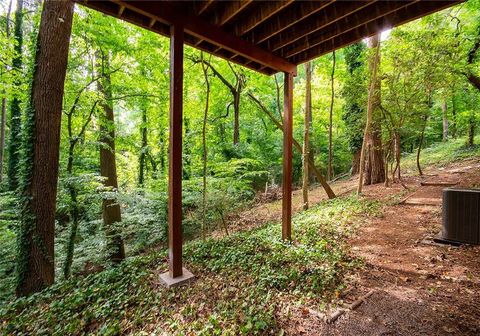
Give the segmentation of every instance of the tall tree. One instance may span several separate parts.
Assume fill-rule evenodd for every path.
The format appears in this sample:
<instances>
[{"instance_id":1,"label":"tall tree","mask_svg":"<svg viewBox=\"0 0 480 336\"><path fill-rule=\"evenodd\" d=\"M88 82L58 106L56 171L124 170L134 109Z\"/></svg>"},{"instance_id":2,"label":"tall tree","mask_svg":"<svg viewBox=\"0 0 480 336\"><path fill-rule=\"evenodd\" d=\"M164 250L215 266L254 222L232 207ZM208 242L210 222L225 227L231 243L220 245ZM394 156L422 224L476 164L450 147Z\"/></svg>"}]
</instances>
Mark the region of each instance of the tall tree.
<instances>
[{"instance_id":1,"label":"tall tree","mask_svg":"<svg viewBox=\"0 0 480 336\"><path fill-rule=\"evenodd\" d=\"M10 123L9 127L10 131L8 150L9 159L8 160L7 172L9 188L11 190L17 189L19 180L18 171L20 156L19 150L21 142L21 102L18 94L15 94L11 102L10 109ZM22 53L23 43L23 0L17 0L17 7L15 11L14 36L16 44L15 45L15 55L12 62L13 69L17 72L15 82L15 87L20 87L23 77L19 74L24 70L22 69L23 63Z\"/></svg>"},{"instance_id":2,"label":"tall tree","mask_svg":"<svg viewBox=\"0 0 480 336\"><path fill-rule=\"evenodd\" d=\"M442 99L442 126L443 130L442 135L442 141L445 142L448 140L448 125L449 127L447 112L447 101L445 95Z\"/></svg>"},{"instance_id":3,"label":"tall tree","mask_svg":"<svg viewBox=\"0 0 480 336\"><path fill-rule=\"evenodd\" d=\"M6 111L7 103L6 96L6 92L4 92L2 98L1 108L0 127L0 182L3 181L3 170L5 142L6 118L7 120ZM13 0L10 0L9 3L5 20L5 30L7 41L10 37L10 17L12 4ZM5 65L5 71L8 71L8 67L9 66Z\"/></svg>"},{"instance_id":4,"label":"tall tree","mask_svg":"<svg viewBox=\"0 0 480 336\"><path fill-rule=\"evenodd\" d=\"M210 83L208 75L208 70L207 66L205 62L203 62L204 57L202 51L201 56L202 61L201 63L205 81L206 89L205 106L202 124L202 147L203 153L202 157L203 161L202 170L202 182L203 186L202 195L202 238L205 239L206 235L206 218L207 196L207 159L208 157L206 135L208 117L210 94Z\"/></svg>"},{"instance_id":5,"label":"tall tree","mask_svg":"<svg viewBox=\"0 0 480 336\"><path fill-rule=\"evenodd\" d=\"M369 62L370 80L368 93L367 114L366 122L360 158L359 176L357 193L362 193L362 186L364 182L364 173L366 181L368 175L368 180L371 181L372 165L376 161L370 162L370 170L366 169L367 164L366 163L367 160L371 161L376 158L369 157L375 153L375 137L380 135L376 133L373 125L374 111L376 104L379 104L379 82L377 74L380 61L380 46L379 35L375 35L369 39L369 47L373 54L370 58ZM383 162L380 168L377 166L384 174ZM380 155L382 162L384 157Z\"/></svg>"},{"instance_id":6,"label":"tall tree","mask_svg":"<svg viewBox=\"0 0 480 336\"><path fill-rule=\"evenodd\" d=\"M141 146L139 158L139 170L138 183L140 187L144 186L146 166L147 164L147 155L149 150L148 145L148 139L147 116L147 105L145 101L142 101L141 106L141 119L142 117L140 129L141 135Z\"/></svg>"},{"instance_id":7,"label":"tall tree","mask_svg":"<svg viewBox=\"0 0 480 336\"><path fill-rule=\"evenodd\" d=\"M310 132L312 115L311 82L311 78L312 72L311 61L305 63L306 83L306 89L304 124L304 131L303 154L303 179L302 184L303 206L304 210L308 209L309 205L308 195L309 183L309 163L308 163L310 156Z\"/></svg>"},{"instance_id":8,"label":"tall tree","mask_svg":"<svg viewBox=\"0 0 480 336\"><path fill-rule=\"evenodd\" d=\"M25 296L43 289L54 283L54 253L55 211L57 188L61 114L70 36L72 24L74 3L68 0L64 1L44 0L37 40L29 102L26 113L25 133L23 143L23 159L21 167L21 217L18 236L17 279L17 296Z\"/></svg>"},{"instance_id":9,"label":"tall tree","mask_svg":"<svg viewBox=\"0 0 480 336\"><path fill-rule=\"evenodd\" d=\"M331 83L331 97L329 113L328 139L328 160L327 175L327 179L330 180L333 178L333 141L332 137L333 123L333 112L335 96L335 90L334 86L335 84L334 79L335 73L336 59L336 55L334 50L332 53L332 64L331 79L330 77Z\"/></svg>"},{"instance_id":10,"label":"tall tree","mask_svg":"<svg viewBox=\"0 0 480 336\"><path fill-rule=\"evenodd\" d=\"M99 49L96 54L97 64L97 72L102 78L97 81L97 89L103 99L100 104L102 114L100 118L100 175L105 178L104 182L104 186L112 192L116 192L118 188L117 174L115 154L115 127L112 97L112 90L108 52ZM104 228L107 239L107 247L110 260L115 263L122 261L125 257L124 243L117 225L121 222L121 213L120 206L115 197L104 197L102 203L102 209Z\"/></svg>"},{"instance_id":11,"label":"tall tree","mask_svg":"<svg viewBox=\"0 0 480 336\"><path fill-rule=\"evenodd\" d=\"M366 147L364 183L366 185L374 184L384 182L385 178L384 161L383 156L382 141L381 137L382 133L381 128L381 112L380 108L381 104L381 80L377 74L380 66L380 35L375 35L369 39L369 46L374 55L369 60L369 71L371 75L371 84L369 94L369 103L368 108L370 108L371 126L367 135L366 143Z\"/></svg>"}]
</instances>

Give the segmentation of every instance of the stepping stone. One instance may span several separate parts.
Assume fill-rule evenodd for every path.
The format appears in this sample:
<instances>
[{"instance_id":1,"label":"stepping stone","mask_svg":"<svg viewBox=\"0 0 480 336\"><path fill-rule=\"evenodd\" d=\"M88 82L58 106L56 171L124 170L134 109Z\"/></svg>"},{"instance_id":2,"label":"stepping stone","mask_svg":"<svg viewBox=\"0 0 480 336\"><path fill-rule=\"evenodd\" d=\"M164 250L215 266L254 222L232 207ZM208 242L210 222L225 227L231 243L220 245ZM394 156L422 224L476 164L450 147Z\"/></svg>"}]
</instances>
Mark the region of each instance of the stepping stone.
<instances>
[{"instance_id":1,"label":"stepping stone","mask_svg":"<svg viewBox=\"0 0 480 336\"><path fill-rule=\"evenodd\" d=\"M416 197L412 197L407 199L403 202L403 204L408 205L432 205L437 206L442 204L442 199L438 198L424 198Z\"/></svg>"},{"instance_id":2,"label":"stepping stone","mask_svg":"<svg viewBox=\"0 0 480 336\"><path fill-rule=\"evenodd\" d=\"M421 182L421 186L446 186L444 187L450 186L454 186L458 184L460 182L456 181L423 181L425 182Z\"/></svg>"}]
</instances>

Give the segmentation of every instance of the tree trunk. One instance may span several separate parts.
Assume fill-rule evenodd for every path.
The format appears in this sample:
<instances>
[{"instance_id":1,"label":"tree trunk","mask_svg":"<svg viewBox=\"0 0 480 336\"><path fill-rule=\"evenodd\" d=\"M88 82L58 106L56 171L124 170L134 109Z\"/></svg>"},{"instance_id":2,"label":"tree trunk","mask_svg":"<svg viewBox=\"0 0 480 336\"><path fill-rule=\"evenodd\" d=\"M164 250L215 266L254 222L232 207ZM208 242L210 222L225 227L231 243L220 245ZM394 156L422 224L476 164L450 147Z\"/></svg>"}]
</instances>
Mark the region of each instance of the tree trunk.
<instances>
[{"instance_id":1,"label":"tree trunk","mask_svg":"<svg viewBox=\"0 0 480 336\"><path fill-rule=\"evenodd\" d=\"M311 63L310 61L305 63L306 81L306 98L305 105L304 128L303 157L303 179L302 184L303 206L304 211L309 208L308 192L309 186L309 171L308 166L310 147L310 138L311 116Z\"/></svg>"},{"instance_id":2,"label":"tree trunk","mask_svg":"<svg viewBox=\"0 0 480 336\"><path fill-rule=\"evenodd\" d=\"M457 135L457 112L456 107L455 96L453 93L452 98L452 123L451 132L452 138L456 139Z\"/></svg>"},{"instance_id":3,"label":"tree trunk","mask_svg":"<svg viewBox=\"0 0 480 336\"><path fill-rule=\"evenodd\" d=\"M21 142L21 101L16 93L11 101L10 112L10 138L8 146L8 162L7 171L9 190L15 190L18 188L19 180L18 171L20 158L20 154L19 150ZM14 49L16 54L12 61L12 67L20 74L23 70L22 50L23 44L23 0L18 0L15 13L14 36L16 43ZM15 85L18 89L22 83L23 76L18 75L15 80Z\"/></svg>"},{"instance_id":4,"label":"tree trunk","mask_svg":"<svg viewBox=\"0 0 480 336\"><path fill-rule=\"evenodd\" d=\"M144 186L145 175L146 165L146 160L148 148L147 129L147 112L146 107L142 107L142 113L141 136L141 147L139 159L139 172L138 183L140 187Z\"/></svg>"},{"instance_id":5,"label":"tree trunk","mask_svg":"<svg viewBox=\"0 0 480 336\"><path fill-rule=\"evenodd\" d=\"M166 148L165 142L166 144L165 133L163 126L162 128L160 128L159 136L160 140L160 154L159 152L160 158L160 167L162 175L162 176L165 174L166 164L165 160L166 150L165 146Z\"/></svg>"},{"instance_id":6,"label":"tree trunk","mask_svg":"<svg viewBox=\"0 0 480 336\"><path fill-rule=\"evenodd\" d=\"M422 146L423 148L424 136L425 132L428 118L428 116L424 116L424 122L420 136L419 141L416 158L416 162L418 171L420 176L423 176L423 172L421 168L420 161L420 157Z\"/></svg>"},{"instance_id":7,"label":"tree trunk","mask_svg":"<svg viewBox=\"0 0 480 336\"><path fill-rule=\"evenodd\" d=\"M209 107L210 89L210 84L208 76L208 70L206 64L202 61L202 68L204 76L206 88L205 108L204 111L202 127L202 139L203 159L202 180L203 184L202 201L202 238L205 239L206 237L206 231L207 221L206 217L207 197L207 163L208 155L207 148L206 135L208 116ZM203 52L202 54L202 60L203 58ZM222 220L223 222L223 215ZM228 230L227 233L228 236Z\"/></svg>"},{"instance_id":8,"label":"tree trunk","mask_svg":"<svg viewBox=\"0 0 480 336\"><path fill-rule=\"evenodd\" d=\"M327 180L332 180L333 176L333 150L332 139L333 119L334 97L335 93L334 88L334 80L336 60L335 50L332 53L332 57L333 65L332 63L331 82L331 98L329 114L328 142L328 159L327 176Z\"/></svg>"},{"instance_id":9,"label":"tree trunk","mask_svg":"<svg viewBox=\"0 0 480 336\"><path fill-rule=\"evenodd\" d=\"M74 248L78 229L79 215L79 210L77 196L77 191L72 181L68 181L68 187L67 187L71 200L71 206L70 213L72 224L70 229L69 238L67 244L65 261L63 269L64 273L64 278L67 279L70 277L71 271L71 266L73 262ZM73 177L73 168L74 154L75 146L77 141L73 139L70 139L69 152L68 150L67 173L68 177L71 178ZM69 115L69 122L71 128L71 118Z\"/></svg>"},{"instance_id":10,"label":"tree trunk","mask_svg":"<svg viewBox=\"0 0 480 336\"><path fill-rule=\"evenodd\" d=\"M375 120L375 111L379 109L380 103L380 81L377 75L378 69L380 62L380 46L379 35L375 35L369 39L369 46L371 50L375 49L373 57L370 57L369 64L370 78L370 82L368 94L367 113L367 117L360 158L359 179L357 193L361 193L363 183L368 184L384 182L384 167L382 150L381 145L381 135L380 122Z\"/></svg>"},{"instance_id":11,"label":"tree trunk","mask_svg":"<svg viewBox=\"0 0 480 336\"><path fill-rule=\"evenodd\" d=\"M234 112L234 117L233 144L236 145L239 143L240 137L239 132L240 124L239 126L240 102L240 91L234 91L236 92L232 92L234 100L233 102Z\"/></svg>"},{"instance_id":12,"label":"tree trunk","mask_svg":"<svg viewBox=\"0 0 480 336\"><path fill-rule=\"evenodd\" d=\"M352 160L351 176L359 173L361 151L360 149L353 153Z\"/></svg>"},{"instance_id":13,"label":"tree trunk","mask_svg":"<svg viewBox=\"0 0 480 336\"><path fill-rule=\"evenodd\" d=\"M26 113L24 163L21 167L22 183L21 188L22 210L18 236L17 281L16 292L18 296L25 296L43 289L54 283L54 259L55 209L56 203L62 103L67 65L69 41L71 31L74 5L73 1L63 1L45 0L43 7L37 41L29 104Z\"/></svg>"},{"instance_id":14,"label":"tree trunk","mask_svg":"<svg viewBox=\"0 0 480 336\"><path fill-rule=\"evenodd\" d=\"M4 181L3 180L3 165L4 161L5 141L6 117L6 108L7 104L6 95L5 91L3 96L1 105L0 136L0 182ZM9 39L10 37L10 18L12 3L13 0L10 0L7 11L5 22L5 26L6 38ZM5 71L8 71L8 67L9 66L5 65Z\"/></svg>"},{"instance_id":15,"label":"tree trunk","mask_svg":"<svg viewBox=\"0 0 480 336\"><path fill-rule=\"evenodd\" d=\"M448 125L447 106L447 102L445 97L443 97L442 106L442 122L443 128L442 137L442 141L445 142L448 140Z\"/></svg>"},{"instance_id":16,"label":"tree trunk","mask_svg":"<svg viewBox=\"0 0 480 336\"><path fill-rule=\"evenodd\" d=\"M468 139L467 144L468 146L472 146L474 145L475 129L475 118L473 113L472 113L469 119L468 132Z\"/></svg>"},{"instance_id":17,"label":"tree trunk","mask_svg":"<svg viewBox=\"0 0 480 336\"><path fill-rule=\"evenodd\" d=\"M395 162L395 167L392 171L392 179L395 183L395 175L396 173L399 181L401 178L400 168L401 150L401 142L400 135L396 129L393 133L394 154Z\"/></svg>"},{"instance_id":18,"label":"tree trunk","mask_svg":"<svg viewBox=\"0 0 480 336\"><path fill-rule=\"evenodd\" d=\"M109 71L109 62L108 55L100 50L97 54L97 71L102 76L102 80L97 81L97 90L104 99L100 104L103 114L100 119L100 170L101 176L105 178L104 185L116 192L118 188L115 153L115 128L113 108L111 98L112 98L111 83ZM104 228L107 239L107 247L110 260L115 263L122 261L125 257L124 245L120 230L116 227L121 221L121 215L120 206L116 200L104 198L102 204L102 208Z\"/></svg>"}]
</instances>

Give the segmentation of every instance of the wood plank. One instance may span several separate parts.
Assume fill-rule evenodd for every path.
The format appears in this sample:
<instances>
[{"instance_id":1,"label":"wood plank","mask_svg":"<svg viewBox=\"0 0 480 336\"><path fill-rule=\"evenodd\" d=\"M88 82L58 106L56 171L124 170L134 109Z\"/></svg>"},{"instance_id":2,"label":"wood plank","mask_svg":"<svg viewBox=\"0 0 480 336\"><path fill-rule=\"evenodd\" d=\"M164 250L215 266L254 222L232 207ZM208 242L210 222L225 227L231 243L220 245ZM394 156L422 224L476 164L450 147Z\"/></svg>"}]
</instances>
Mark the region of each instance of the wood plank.
<instances>
[{"instance_id":1,"label":"wood plank","mask_svg":"<svg viewBox=\"0 0 480 336\"><path fill-rule=\"evenodd\" d=\"M420 1L406 6L395 12L368 23L360 27L346 31L336 37L309 49L288 59L291 63L299 64L328 53L333 50L341 48L376 34L380 32L411 21L462 2L463 0L440 0L436 1Z\"/></svg>"},{"instance_id":2,"label":"wood plank","mask_svg":"<svg viewBox=\"0 0 480 336\"><path fill-rule=\"evenodd\" d=\"M251 4L253 0L237 0L235 1L228 1L222 2L222 7L219 12L212 15L214 19L212 23L216 25L222 26L227 23L231 20L249 5Z\"/></svg>"},{"instance_id":3,"label":"wood plank","mask_svg":"<svg viewBox=\"0 0 480 336\"><path fill-rule=\"evenodd\" d=\"M236 36L241 36L247 33L265 21L285 8L294 2L294 0L287 0L285 1L269 1L261 2L251 11L248 14L244 19L234 26L233 30Z\"/></svg>"},{"instance_id":4,"label":"wood plank","mask_svg":"<svg viewBox=\"0 0 480 336\"><path fill-rule=\"evenodd\" d=\"M198 3L198 7L196 9L196 15L200 15L206 11L207 11L209 7L213 4L214 0L206 0L204 1L200 1L196 3Z\"/></svg>"},{"instance_id":5,"label":"wood plank","mask_svg":"<svg viewBox=\"0 0 480 336\"><path fill-rule=\"evenodd\" d=\"M218 26L222 26L232 19L237 15L250 4L254 0L238 0L236 1L228 1L222 2L223 7L221 7L219 11L212 14L209 16L213 17L213 20L208 22ZM195 45L200 44L204 40L199 40ZM216 51L220 50L220 47L216 50Z\"/></svg>"},{"instance_id":6,"label":"wood plank","mask_svg":"<svg viewBox=\"0 0 480 336\"><path fill-rule=\"evenodd\" d=\"M292 205L292 169L293 123L293 75L290 73L284 73L284 122L283 151L283 166L282 189L282 239L287 240L291 240L291 227Z\"/></svg>"},{"instance_id":7,"label":"wood plank","mask_svg":"<svg viewBox=\"0 0 480 336\"><path fill-rule=\"evenodd\" d=\"M355 16L355 13L368 6L374 4L376 0L369 0L367 1L346 1L338 2L311 16L306 19L298 21L296 24L281 33L275 35L270 39L264 42L268 45L268 50L275 51L296 41L307 35L320 30L350 15Z\"/></svg>"},{"instance_id":8,"label":"wood plank","mask_svg":"<svg viewBox=\"0 0 480 336\"><path fill-rule=\"evenodd\" d=\"M267 66L278 71L296 73L296 66L266 50L255 46L223 30L219 27L204 21L196 17L185 15L176 8L175 4L165 1L160 5L147 1L132 1L112 0L113 2L137 12L147 17L170 25L179 24L184 26L185 31L191 35L222 47L222 48L249 59ZM96 4L98 1L89 1L86 5Z\"/></svg>"},{"instance_id":9,"label":"wood plank","mask_svg":"<svg viewBox=\"0 0 480 336\"><path fill-rule=\"evenodd\" d=\"M170 119L169 142L169 173L168 180L169 184L168 193L168 197L169 253L169 273L171 278L181 277L183 275L182 264L182 247L183 243L182 234L182 140L183 110L183 53L184 33L182 25L171 25L170 50Z\"/></svg>"},{"instance_id":10,"label":"wood plank","mask_svg":"<svg viewBox=\"0 0 480 336\"><path fill-rule=\"evenodd\" d=\"M423 186L446 186L446 187L450 186L454 186L458 184L460 182L458 181L425 181L420 183L422 187Z\"/></svg>"},{"instance_id":11,"label":"wood plank","mask_svg":"<svg viewBox=\"0 0 480 336\"><path fill-rule=\"evenodd\" d=\"M408 6L411 2L403 1L396 1L394 2L379 2L365 8L353 15L349 15L340 20L335 22L333 26L329 25L323 30L314 34L309 34L296 42L293 48L289 45L277 52L286 57L291 57L297 54L335 37L341 34L345 31L345 27L350 27L354 29L379 18L384 15L387 15L403 7ZM411 3L419 1L420 0L416 0Z\"/></svg>"},{"instance_id":12,"label":"wood plank","mask_svg":"<svg viewBox=\"0 0 480 336\"><path fill-rule=\"evenodd\" d=\"M333 0L327 1L312 1L306 2L300 1L295 3L289 11L287 15L281 15L282 13L274 16L266 22L262 24L256 29L245 35L245 39L255 44L259 44L265 41L274 35L277 34L309 16L314 14L331 4L335 2Z\"/></svg>"}]
</instances>

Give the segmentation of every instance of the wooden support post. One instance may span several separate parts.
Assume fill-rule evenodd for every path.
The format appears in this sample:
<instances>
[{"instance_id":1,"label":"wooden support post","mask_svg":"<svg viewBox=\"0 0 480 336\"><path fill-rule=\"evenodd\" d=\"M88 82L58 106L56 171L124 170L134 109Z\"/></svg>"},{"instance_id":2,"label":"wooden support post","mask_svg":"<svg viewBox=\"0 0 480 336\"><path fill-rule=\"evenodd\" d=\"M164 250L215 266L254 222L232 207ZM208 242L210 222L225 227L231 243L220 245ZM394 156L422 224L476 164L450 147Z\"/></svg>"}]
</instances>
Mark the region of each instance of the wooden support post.
<instances>
[{"instance_id":1,"label":"wooden support post","mask_svg":"<svg viewBox=\"0 0 480 336\"><path fill-rule=\"evenodd\" d=\"M172 25L170 31L170 120L169 143L169 177L168 197L169 253L169 272L161 275L161 279L167 287L177 286L193 278L192 274L182 267L182 246L183 242L182 235L182 140L183 110L183 53L184 33L183 26L179 25Z\"/></svg>"},{"instance_id":2,"label":"wooden support post","mask_svg":"<svg viewBox=\"0 0 480 336\"><path fill-rule=\"evenodd\" d=\"M283 172L282 195L283 195L282 202L282 239L291 240L291 226L292 204L292 154L293 132L293 73L284 73L284 131L283 154Z\"/></svg>"},{"instance_id":3,"label":"wooden support post","mask_svg":"<svg viewBox=\"0 0 480 336\"><path fill-rule=\"evenodd\" d=\"M182 141L183 107L183 42L184 36L183 27L171 26L170 49L170 121L169 144L169 190L168 211L169 233L169 273L172 278L182 276L182 174Z\"/></svg>"}]
</instances>

